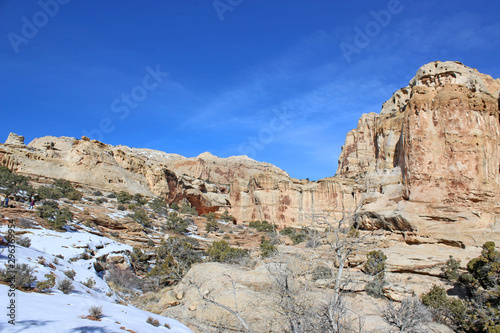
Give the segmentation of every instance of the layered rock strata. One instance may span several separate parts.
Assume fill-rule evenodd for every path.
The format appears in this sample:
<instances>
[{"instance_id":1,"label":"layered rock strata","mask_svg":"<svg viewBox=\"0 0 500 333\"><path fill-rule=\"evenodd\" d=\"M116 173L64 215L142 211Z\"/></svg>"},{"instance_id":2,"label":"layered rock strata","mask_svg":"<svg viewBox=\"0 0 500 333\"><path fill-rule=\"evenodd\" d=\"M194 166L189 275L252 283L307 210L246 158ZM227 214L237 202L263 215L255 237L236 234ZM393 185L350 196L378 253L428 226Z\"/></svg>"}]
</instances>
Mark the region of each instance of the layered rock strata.
<instances>
[{"instance_id":1,"label":"layered rock strata","mask_svg":"<svg viewBox=\"0 0 500 333\"><path fill-rule=\"evenodd\" d=\"M315 182L293 179L277 167L241 156L222 159L208 153L192 158L152 150L107 145L87 138L47 137L36 139L26 147L20 137L11 135L5 145L0 145L0 163L22 173L66 179L98 188L164 196L171 202L188 201L201 212L228 210L238 221L267 220L282 226L318 226L353 214L361 228L396 230L417 233L428 240L431 234L444 243L449 239L480 233L496 233L500 227L500 208L497 204L500 192L500 81L457 62L434 62L423 66L407 86L397 91L382 107L381 112L361 115L357 128L348 133L340 157L336 176Z\"/></svg>"},{"instance_id":2,"label":"layered rock strata","mask_svg":"<svg viewBox=\"0 0 500 333\"><path fill-rule=\"evenodd\" d=\"M0 164L22 174L41 176L54 179L61 178L69 180L75 183L100 189L138 193L148 196L165 196L169 203L187 200L202 213L213 211L230 206L227 200L229 191L229 183L238 178L246 178L264 172L284 177L288 176L284 171L268 163L261 163L244 156L221 158L205 153L193 158L186 158L182 156L149 149L140 149L123 146L113 146L83 137L81 140L69 137L55 137L49 136L35 139L26 146L16 134L11 133L6 143L0 146Z\"/></svg>"},{"instance_id":3,"label":"layered rock strata","mask_svg":"<svg viewBox=\"0 0 500 333\"><path fill-rule=\"evenodd\" d=\"M354 179L365 186L358 212L375 212L382 217L401 216L419 230L445 234L455 237L454 233L465 234L488 230L495 233L500 208L497 203L500 195L500 81L457 62L434 62L421 67L408 86L397 91L390 100L385 103L380 114L370 113L361 117L357 128L348 134L340 156L337 177ZM452 229L448 228L447 224L453 224Z\"/></svg>"}]
</instances>

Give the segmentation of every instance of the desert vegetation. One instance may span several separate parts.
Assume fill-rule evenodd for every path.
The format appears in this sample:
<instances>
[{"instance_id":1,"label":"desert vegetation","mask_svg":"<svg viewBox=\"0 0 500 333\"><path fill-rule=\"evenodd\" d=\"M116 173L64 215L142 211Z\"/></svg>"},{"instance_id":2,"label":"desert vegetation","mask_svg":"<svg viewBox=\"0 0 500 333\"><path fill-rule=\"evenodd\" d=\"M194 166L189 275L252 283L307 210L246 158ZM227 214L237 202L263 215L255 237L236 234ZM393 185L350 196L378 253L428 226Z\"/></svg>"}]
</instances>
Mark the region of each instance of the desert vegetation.
<instances>
[{"instance_id":1,"label":"desert vegetation","mask_svg":"<svg viewBox=\"0 0 500 333\"><path fill-rule=\"evenodd\" d=\"M36 282L36 277L34 274L34 268L26 264L15 264L14 268L9 270L8 269L0 268L0 281L6 284L13 285L17 289L31 289L33 284Z\"/></svg>"},{"instance_id":2,"label":"desert vegetation","mask_svg":"<svg viewBox=\"0 0 500 333\"><path fill-rule=\"evenodd\" d=\"M56 229L61 229L69 222L73 219L73 213L66 207L60 208L58 202L51 200L44 200L41 205L38 206L37 209L39 217L43 218L49 225Z\"/></svg>"},{"instance_id":3,"label":"desert vegetation","mask_svg":"<svg viewBox=\"0 0 500 333\"><path fill-rule=\"evenodd\" d=\"M495 242L485 242L480 256L469 261L465 272L459 273L459 262L451 257L444 268L444 277L450 281L454 286L465 290L465 295L463 299L448 296L445 289L436 285L422 297L423 303L431 309L434 320L441 322L461 332L498 332L500 328L500 313L499 309L500 301L499 287L500 279L500 253L496 249Z\"/></svg>"},{"instance_id":4,"label":"desert vegetation","mask_svg":"<svg viewBox=\"0 0 500 333\"><path fill-rule=\"evenodd\" d=\"M0 192L6 196L17 195L24 193L27 197L34 192L33 188L29 185L28 178L24 176L17 174L13 172L8 168L4 166L0 166Z\"/></svg>"},{"instance_id":5,"label":"desert vegetation","mask_svg":"<svg viewBox=\"0 0 500 333\"><path fill-rule=\"evenodd\" d=\"M456 290L462 290L460 297L449 295L445 284L435 285L420 297L408 295L397 302L387 300L387 287L392 284L387 272L387 256L381 248L374 248L364 240L372 233L360 229L350 214L335 218L329 214L313 217L316 223L308 227L295 228L278 226L265 220L258 220L238 225L226 209L220 215L210 213L199 216L194 208L187 203L167 205L162 197L149 198L123 191L105 196L101 191L84 192L76 189L69 181L56 180L51 184L32 189L27 177L19 177L5 168L0 171L3 183L10 193L31 193L41 199L36 208L36 215L52 228L58 230L77 223L81 216L90 217L97 204L118 211L143 227L144 233L150 235L144 246L136 247L129 253L130 267L125 268L112 264L105 265L105 280L121 298L132 302L149 293L154 293L183 284L193 266L214 263L225 265L223 269L248 270L264 265L272 283L265 287L269 308L284 332L338 332L363 331L365 318L351 309L349 301L352 283L361 278L366 281L361 291L384 306L380 312L380 318L388 325L401 332L418 332L424 330L432 321L443 324L459 332L493 332L499 329L498 290L500 256L493 242L485 242L480 256L469 261L464 270L459 260L451 256L442 268L443 281ZM33 268L25 264L16 265L16 276L0 268L0 282L8 284L16 280L16 288L46 293L58 290L65 294L71 293L77 284L93 290L97 283L94 278L88 277L76 283L76 271L65 270L66 279L58 279L54 274L47 274L37 282ZM202 301L221 309L229 316L215 325L221 330L259 331L261 327L240 308L246 301L238 295L238 278L227 273L228 286L234 295L232 304L221 303L203 284L189 280L198 290ZM70 201L80 201L83 197L88 204L84 210L75 214ZM93 251L85 250L80 257L68 259L72 261L92 259ZM15 238L19 246L30 247L31 241L28 236ZM364 260L352 264L353 254L362 248ZM51 264L43 258L37 262L44 267L58 265L58 257ZM352 267L363 274L364 278L352 275ZM190 237L200 233L196 231L205 231L200 240ZM92 316L89 308L89 317L99 319L98 308ZM151 317L151 325L160 326L160 322ZM95 220L87 223L89 227L96 225ZM205 329L211 325L197 323Z\"/></svg>"}]
</instances>

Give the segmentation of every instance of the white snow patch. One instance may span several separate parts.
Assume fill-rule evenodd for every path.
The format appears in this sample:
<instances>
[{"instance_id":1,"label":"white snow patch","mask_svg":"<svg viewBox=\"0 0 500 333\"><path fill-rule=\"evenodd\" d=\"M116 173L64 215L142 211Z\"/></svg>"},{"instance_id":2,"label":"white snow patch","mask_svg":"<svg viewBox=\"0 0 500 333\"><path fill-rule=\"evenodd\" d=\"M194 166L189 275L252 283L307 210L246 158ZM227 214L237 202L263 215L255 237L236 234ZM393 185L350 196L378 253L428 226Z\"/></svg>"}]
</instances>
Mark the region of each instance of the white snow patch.
<instances>
[{"instance_id":1,"label":"white snow patch","mask_svg":"<svg viewBox=\"0 0 500 333\"><path fill-rule=\"evenodd\" d=\"M15 325L4 323L0 324L1 333L16 332L44 332L48 333L71 332L105 332L114 333L124 332L121 327L138 332L164 332L193 333L187 327L175 320L140 310L132 306L121 305L105 299L97 299L95 295L84 292L73 292L67 295L63 294L58 291L51 294L28 293L16 291L15 303L16 309ZM100 321L93 321L83 318L88 315L88 309L92 306L102 306L103 316ZM156 328L145 321L150 316L158 320L162 326ZM0 294L7 295L9 288L5 285L0 285ZM171 328L169 329L163 326L166 322Z\"/></svg>"},{"instance_id":2,"label":"white snow patch","mask_svg":"<svg viewBox=\"0 0 500 333\"><path fill-rule=\"evenodd\" d=\"M201 236L191 234L187 234L188 237L200 240L207 241L208 239Z\"/></svg>"},{"instance_id":3,"label":"white snow patch","mask_svg":"<svg viewBox=\"0 0 500 333\"><path fill-rule=\"evenodd\" d=\"M116 213L111 213L107 214L110 218L114 220L126 217L127 215L127 213L125 212L114 212Z\"/></svg>"},{"instance_id":4,"label":"white snow patch","mask_svg":"<svg viewBox=\"0 0 500 333\"><path fill-rule=\"evenodd\" d=\"M0 305L6 309L11 299L15 300L16 312L15 325L7 324L9 318L1 320L0 329L1 333L15 332L124 332L121 327L138 332L176 332L183 333L193 332L178 321L140 310L134 307L117 304L118 298L109 287L106 282L94 269L93 265L96 258L109 253L122 253L133 250L131 246L120 243L105 237L94 235L84 231L70 232L59 232L50 230L24 229L15 228L17 232L22 229L31 240L31 246L27 248L19 246L15 246L15 253L16 263L25 263L34 268L37 281L46 281L45 274L54 274L56 278L56 284L67 278L64 273L67 269L76 271L73 284L74 289L70 294L65 295L55 287L48 293L43 294L34 292L27 293L16 290L14 297L7 297L10 287L0 284ZM88 315L88 308L101 305L104 316L100 321L93 321L83 318ZM88 260L80 259L70 262L70 258L78 258L87 248L96 252L94 258ZM160 321L161 326L157 328L145 322L150 316ZM0 267L4 266L7 262L6 250L0 254ZM91 289L83 285L89 279L95 280L95 287ZM5 235L7 231L7 226L0 226L0 233ZM170 330L163 326L166 322L170 326ZM56 258L55 255L63 255L64 259ZM49 262L54 268L50 268Z\"/></svg>"}]
</instances>

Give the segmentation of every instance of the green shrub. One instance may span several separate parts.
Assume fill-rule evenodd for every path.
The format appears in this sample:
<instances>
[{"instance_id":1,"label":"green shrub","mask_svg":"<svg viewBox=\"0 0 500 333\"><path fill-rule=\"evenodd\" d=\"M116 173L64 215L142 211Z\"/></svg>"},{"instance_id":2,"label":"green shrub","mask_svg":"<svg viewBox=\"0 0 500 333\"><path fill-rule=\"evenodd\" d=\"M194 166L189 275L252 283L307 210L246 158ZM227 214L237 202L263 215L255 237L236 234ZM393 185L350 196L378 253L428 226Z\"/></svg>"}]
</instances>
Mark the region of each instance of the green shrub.
<instances>
[{"instance_id":1,"label":"green shrub","mask_svg":"<svg viewBox=\"0 0 500 333\"><path fill-rule=\"evenodd\" d=\"M38 196L42 199L52 199L56 200L62 198L66 198L72 200L80 200L83 195L80 191L76 190L70 182L66 180L60 179L56 179L51 187L47 186L43 186L37 189Z\"/></svg>"},{"instance_id":2,"label":"green shrub","mask_svg":"<svg viewBox=\"0 0 500 333\"><path fill-rule=\"evenodd\" d=\"M65 294L69 294L73 289L73 285L72 281L68 279L64 279L58 283L57 288Z\"/></svg>"},{"instance_id":3,"label":"green shrub","mask_svg":"<svg viewBox=\"0 0 500 333\"><path fill-rule=\"evenodd\" d=\"M172 203L170 206L171 209L179 211L180 208L178 204L176 203Z\"/></svg>"},{"instance_id":4,"label":"green shrub","mask_svg":"<svg viewBox=\"0 0 500 333\"><path fill-rule=\"evenodd\" d=\"M183 233L187 233L189 225L191 224L189 219L182 219L177 212L173 212L168 215L168 217L166 225L167 229L181 234Z\"/></svg>"},{"instance_id":5,"label":"green shrub","mask_svg":"<svg viewBox=\"0 0 500 333\"><path fill-rule=\"evenodd\" d=\"M146 210L142 208L135 208L134 212L135 213L127 215L129 216L137 222L144 226L145 227L150 227L151 223L150 219L147 214Z\"/></svg>"},{"instance_id":6,"label":"green shrub","mask_svg":"<svg viewBox=\"0 0 500 333\"><path fill-rule=\"evenodd\" d=\"M77 273L73 270L68 270L64 271L64 273L66 276L72 280L74 280L74 278L76 274Z\"/></svg>"},{"instance_id":7,"label":"green shrub","mask_svg":"<svg viewBox=\"0 0 500 333\"><path fill-rule=\"evenodd\" d=\"M290 236L295 234L296 232L296 230L294 228L290 227L286 227L282 229L279 233L279 234L285 236L287 236L291 237Z\"/></svg>"},{"instance_id":8,"label":"green shrub","mask_svg":"<svg viewBox=\"0 0 500 333\"><path fill-rule=\"evenodd\" d=\"M453 258L454 257L450 255L445 265L442 269L444 277L448 280L451 281L458 281L460 274L458 270L460 267L460 260L457 260Z\"/></svg>"},{"instance_id":9,"label":"green shrub","mask_svg":"<svg viewBox=\"0 0 500 333\"><path fill-rule=\"evenodd\" d=\"M21 191L26 191L30 196L33 192L33 188L28 184L28 178L14 173L11 170L4 166L0 166L0 192L8 196L12 194L15 194Z\"/></svg>"},{"instance_id":10,"label":"green shrub","mask_svg":"<svg viewBox=\"0 0 500 333\"><path fill-rule=\"evenodd\" d=\"M380 250L370 251L367 255L367 260L364 266L364 272L369 275L373 276L379 279L383 280L385 276L385 261L387 260L387 256Z\"/></svg>"},{"instance_id":11,"label":"green shrub","mask_svg":"<svg viewBox=\"0 0 500 333\"><path fill-rule=\"evenodd\" d=\"M62 198L62 193L59 189L51 187L45 186L41 186L43 187L39 187L36 191L38 195L41 199L50 199L57 200L61 198Z\"/></svg>"},{"instance_id":12,"label":"green shrub","mask_svg":"<svg viewBox=\"0 0 500 333\"><path fill-rule=\"evenodd\" d=\"M235 220L233 216L229 214L229 213L226 209L223 214L220 216L220 220L228 222L233 222Z\"/></svg>"},{"instance_id":13,"label":"green shrub","mask_svg":"<svg viewBox=\"0 0 500 333\"><path fill-rule=\"evenodd\" d=\"M385 279L375 278L374 279L366 283L365 288L366 293L371 296L378 298L380 298L384 297L384 293L383 288L386 283Z\"/></svg>"},{"instance_id":14,"label":"green shrub","mask_svg":"<svg viewBox=\"0 0 500 333\"><path fill-rule=\"evenodd\" d=\"M227 242L223 240L219 241L214 241L209 247L207 251L208 256L210 261L221 262L237 262L244 258L244 257L248 256L248 251L242 249L236 248L229 246Z\"/></svg>"},{"instance_id":15,"label":"green shrub","mask_svg":"<svg viewBox=\"0 0 500 333\"><path fill-rule=\"evenodd\" d=\"M286 227L280 231L280 235L288 236L292 241L294 245L295 245L299 244L303 242L309 237L308 235L310 231L310 230L306 229L298 230L290 227Z\"/></svg>"},{"instance_id":16,"label":"green shrub","mask_svg":"<svg viewBox=\"0 0 500 333\"><path fill-rule=\"evenodd\" d=\"M24 236L19 238L16 241L17 244L24 247L29 248L31 246L31 242L30 238Z\"/></svg>"},{"instance_id":17,"label":"green shrub","mask_svg":"<svg viewBox=\"0 0 500 333\"><path fill-rule=\"evenodd\" d=\"M159 278L159 284L164 285L171 285L180 281L187 272L191 266L193 264L202 260L201 252L195 250L194 247L197 243L196 241L189 238L180 239L176 237L172 237L164 241L155 249L155 259L156 265L151 269L147 275L149 277L155 277Z\"/></svg>"},{"instance_id":18,"label":"green shrub","mask_svg":"<svg viewBox=\"0 0 500 333\"><path fill-rule=\"evenodd\" d=\"M13 271L0 268L0 280L4 282L15 286L16 289L25 288L31 288L31 284L36 281L36 276L33 274L34 270L33 268L26 264L16 264Z\"/></svg>"},{"instance_id":19,"label":"green shrub","mask_svg":"<svg viewBox=\"0 0 500 333\"><path fill-rule=\"evenodd\" d=\"M433 285L430 291L422 296L422 300L423 304L431 308L437 309L444 308L448 306L448 303L447 294L444 288L436 285Z\"/></svg>"},{"instance_id":20,"label":"green shrub","mask_svg":"<svg viewBox=\"0 0 500 333\"><path fill-rule=\"evenodd\" d=\"M57 202L53 200L44 200L41 202L44 206L48 206L52 208L56 208L55 209L59 208L59 206Z\"/></svg>"},{"instance_id":21,"label":"green shrub","mask_svg":"<svg viewBox=\"0 0 500 333\"><path fill-rule=\"evenodd\" d=\"M197 216L198 214L195 208L187 204L183 204L180 208L179 211L180 213L185 214L193 215Z\"/></svg>"},{"instance_id":22,"label":"green shrub","mask_svg":"<svg viewBox=\"0 0 500 333\"><path fill-rule=\"evenodd\" d=\"M204 214L201 216L205 217L208 221L213 222L211 221L216 221L216 217L214 212L211 212L207 214Z\"/></svg>"},{"instance_id":23,"label":"green shrub","mask_svg":"<svg viewBox=\"0 0 500 333\"><path fill-rule=\"evenodd\" d=\"M161 216L166 216L168 213L167 205L164 198L158 197L155 198L149 202L149 207L157 214Z\"/></svg>"},{"instance_id":24,"label":"green shrub","mask_svg":"<svg viewBox=\"0 0 500 333\"><path fill-rule=\"evenodd\" d=\"M67 198L71 200L79 200L81 199L83 195L80 191L76 190L70 182L66 180L61 179L57 179L54 183L54 186L61 191L62 195L62 197Z\"/></svg>"},{"instance_id":25,"label":"green shrub","mask_svg":"<svg viewBox=\"0 0 500 333\"><path fill-rule=\"evenodd\" d=\"M270 224L269 222L265 221L253 221L249 222L249 227L257 230L263 232L273 232L276 230L277 226L274 224Z\"/></svg>"},{"instance_id":26,"label":"green shrub","mask_svg":"<svg viewBox=\"0 0 500 333\"><path fill-rule=\"evenodd\" d=\"M271 241L267 239L265 239L262 235L260 244L261 256L264 257L270 257L274 255L277 251L277 249L275 245L271 243Z\"/></svg>"},{"instance_id":27,"label":"green shrub","mask_svg":"<svg viewBox=\"0 0 500 333\"><path fill-rule=\"evenodd\" d=\"M127 210L126 209L126 207L122 204L118 204L117 209L121 211Z\"/></svg>"},{"instance_id":28,"label":"green shrub","mask_svg":"<svg viewBox=\"0 0 500 333\"><path fill-rule=\"evenodd\" d=\"M138 204L142 206L148 203L148 199L146 198L141 194L138 193L133 196L133 200Z\"/></svg>"},{"instance_id":29,"label":"green shrub","mask_svg":"<svg viewBox=\"0 0 500 333\"><path fill-rule=\"evenodd\" d=\"M474 288L474 289L480 286L485 289L495 288L500 283L500 253L495 250L495 243L490 241L485 243L480 257L472 259L467 265L468 272L473 276L469 287Z\"/></svg>"},{"instance_id":30,"label":"green shrub","mask_svg":"<svg viewBox=\"0 0 500 333\"><path fill-rule=\"evenodd\" d=\"M462 330L469 331L471 323L469 322L466 304L459 299L446 297L448 296L444 288L434 285L433 286L430 291L422 296L422 303L430 309L433 317L434 321L444 324L456 330Z\"/></svg>"},{"instance_id":31,"label":"green shrub","mask_svg":"<svg viewBox=\"0 0 500 333\"><path fill-rule=\"evenodd\" d=\"M423 303L432 308L436 321L443 322L457 331L472 332L496 332L500 330L500 253L496 251L494 242L485 242L480 256L469 261L467 265L467 272L459 275L457 285L464 287L467 293L464 301L457 299L448 298L444 289L434 286L423 298ZM446 273L448 267L448 275L452 280L456 277L458 261L450 259L444 269Z\"/></svg>"},{"instance_id":32,"label":"green shrub","mask_svg":"<svg viewBox=\"0 0 500 333\"><path fill-rule=\"evenodd\" d=\"M315 281L321 279L331 279L333 275L331 269L325 266L321 265L319 265L314 268L312 272L312 280Z\"/></svg>"},{"instance_id":33,"label":"green shrub","mask_svg":"<svg viewBox=\"0 0 500 333\"><path fill-rule=\"evenodd\" d=\"M42 205L37 207L38 215L45 220L46 220L49 225L56 229L62 229L64 225L65 225L73 219L73 213L70 212L68 208L59 209L57 203L49 200L45 200Z\"/></svg>"},{"instance_id":34,"label":"green shrub","mask_svg":"<svg viewBox=\"0 0 500 333\"><path fill-rule=\"evenodd\" d=\"M130 259L132 267L137 271L143 272L147 272L150 266L149 263L150 256L141 250L141 249L134 247L132 252L130 255Z\"/></svg>"},{"instance_id":35,"label":"green shrub","mask_svg":"<svg viewBox=\"0 0 500 333\"><path fill-rule=\"evenodd\" d=\"M384 296L383 287L385 284L385 261L387 260L387 256L380 250L372 250L367 255L367 260L363 268L364 273L369 275L373 277L372 281L369 281L365 286L365 291L370 295L374 297L380 298Z\"/></svg>"},{"instance_id":36,"label":"green shrub","mask_svg":"<svg viewBox=\"0 0 500 333\"><path fill-rule=\"evenodd\" d=\"M300 244L300 243L304 242L307 238L307 234L301 233L297 233L291 236L290 237L294 245Z\"/></svg>"},{"instance_id":37,"label":"green shrub","mask_svg":"<svg viewBox=\"0 0 500 333\"><path fill-rule=\"evenodd\" d=\"M118 195L114 192L111 193L106 196L109 198L116 198L117 196Z\"/></svg>"},{"instance_id":38,"label":"green shrub","mask_svg":"<svg viewBox=\"0 0 500 333\"><path fill-rule=\"evenodd\" d=\"M214 232L219 230L219 223L215 221L207 221L207 223L205 225L205 230L207 233L210 232Z\"/></svg>"},{"instance_id":39,"label":"green shrub","mask_svg":"<svg viewBox=\"0 0 500 333\"><path fill-rule=\"evenodd\" d=\"M94 191L93 194L95 196L99 196L97 197L103 196L103 193L101 191L97 190L98 191Z\"/></svg>"},{"instance_id":40,"label":"green shrub","mask_svg":"<svg viewBox=\"0 0 500 333\"><path fill-rule=\"evenodd\" d=\"M116 198L117 198L118 203L125 204L127 204L132 200L133 196L128 193L124 191L122 191L118 193Z\"/></svg>"},{"instance_id":41,"label":"green shrub","mask_svg":"<svg viewBox=\"0 0 500 333\"><path fill-rule=\"evenodd\" d=\"M36 288L41 292L45 292L50 290L51 289L55 286L55 276L51 274L46 274L44 275L47 280L41 282L37 282Z\"/></svg>"},{"instance_id":42,"label":"green shrub","mask_svg":"<svg viewBox=\"0 0 500 333\"><path fill-rule=\"evenodd\" d=\"M107 199L105 198L98 198L96 201L96 203L100 204L105 203L107 203Z\"/></svg>"}]
</instances>

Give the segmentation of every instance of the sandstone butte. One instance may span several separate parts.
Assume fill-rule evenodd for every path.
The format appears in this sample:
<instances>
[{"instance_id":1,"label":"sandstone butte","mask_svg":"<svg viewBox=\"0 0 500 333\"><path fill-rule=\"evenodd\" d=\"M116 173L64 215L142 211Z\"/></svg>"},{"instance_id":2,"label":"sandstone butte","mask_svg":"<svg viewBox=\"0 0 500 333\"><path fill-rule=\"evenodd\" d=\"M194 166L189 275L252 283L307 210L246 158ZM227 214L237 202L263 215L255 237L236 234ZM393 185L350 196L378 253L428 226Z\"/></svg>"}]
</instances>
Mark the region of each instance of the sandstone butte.
<instances>
[{"instance_id":1,"label":"sandstone butte","mask_svg":"<svg viewBox=\"0 0 500 333\"><path fill-rule=\"evenodd\" d=\"M401 88L383 105L380 113L362 114L356 128L348 133L340 156L337 175L314 182L290 178L286 172L268 163L261 163L244 156L221 158L205 153L193 158L153 150L108 145L95 140L48 136L35 139L26 146L23 137L11 133L0 149L0 163L21 174L52 178L63 178L87 187L165 197L169 203L187 201L201 213L230 211L238 223L254 220L267 220L281 227L294 226L326 227L331 219L352 216L363 229L383 229L401 232L407 243L441 243L462 247L488 240L499 240L500 218L500 81L457 62L436 62L422 66L407 87Z\"/></svg>"}]
</instances>

